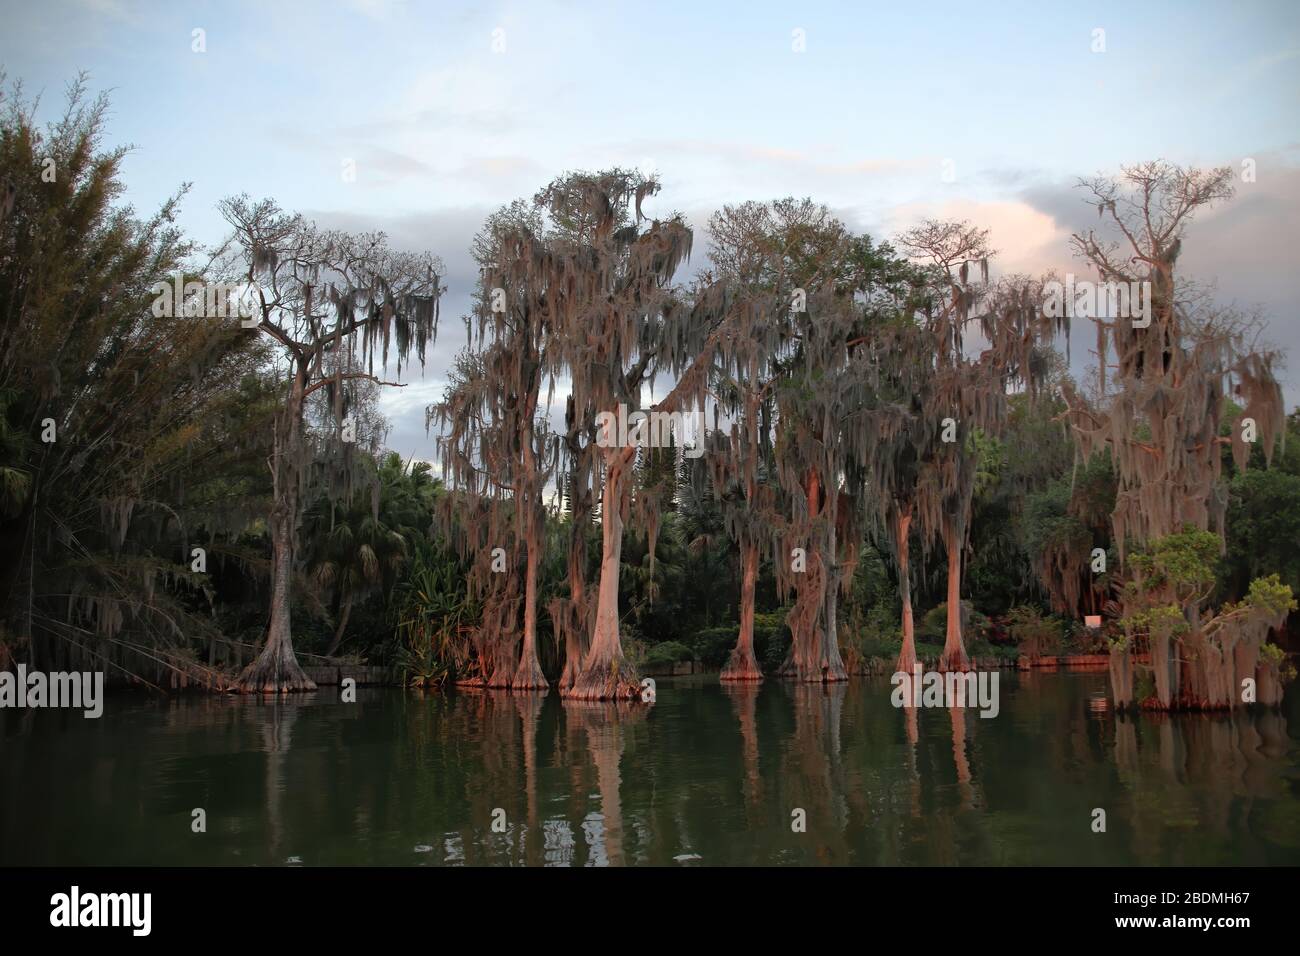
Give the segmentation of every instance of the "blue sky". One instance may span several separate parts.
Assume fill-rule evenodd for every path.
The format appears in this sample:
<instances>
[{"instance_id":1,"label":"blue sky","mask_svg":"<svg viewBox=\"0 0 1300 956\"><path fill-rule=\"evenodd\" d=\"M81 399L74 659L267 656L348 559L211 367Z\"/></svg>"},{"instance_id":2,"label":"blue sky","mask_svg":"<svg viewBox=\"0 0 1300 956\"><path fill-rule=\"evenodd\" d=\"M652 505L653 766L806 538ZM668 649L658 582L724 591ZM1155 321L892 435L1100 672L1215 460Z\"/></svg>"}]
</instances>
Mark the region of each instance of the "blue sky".
<instances>
[{"instance_id":1,"label":"blue sky","mask_svg":"<svg viewBox=\"0 0 1300 956\"><path fill-rule=\"evenodd\" d=\"M827 203L852 226L888 238L925 215L960 216L989 227L1005 271L1086 270L1069 258L1068 232L1096 221L1073 184L1077 178L1157 156L1195 166L1256 162L1258 180L1193 225L1182 266L1240 306L1260 305L1271 318L1269 339L1300 355L1300 262L1300 3L628 3L212 2L130 3L125 0L44 0L38 3L5 2L0 66L55 112L69 78L86 69L92 89L112 92L111 139L137 147L124 166L128 200L144 212L190 181L180 223L200 242L217 242L223 233L214 206L226 194L268 195L329 225L387 229L396 244L432 249L449 267L445 333L425 377L384 400L398 451L429 455L421 409L437 393L474 277L467 244L486 213L569 169L627 165L657 170L665 186L649 212L682 211L698 229L696 264L704 259L707 216L722 203L803 194ZM1289 403L1300 403L1300 375L1285 371ZM1093 52L1096 29L1104 30L1105 52ZM194 52L194 30L202 29L205 52ZM346 161L356 164L354 183L341 175Z\"/></svg>"}]
</instances>

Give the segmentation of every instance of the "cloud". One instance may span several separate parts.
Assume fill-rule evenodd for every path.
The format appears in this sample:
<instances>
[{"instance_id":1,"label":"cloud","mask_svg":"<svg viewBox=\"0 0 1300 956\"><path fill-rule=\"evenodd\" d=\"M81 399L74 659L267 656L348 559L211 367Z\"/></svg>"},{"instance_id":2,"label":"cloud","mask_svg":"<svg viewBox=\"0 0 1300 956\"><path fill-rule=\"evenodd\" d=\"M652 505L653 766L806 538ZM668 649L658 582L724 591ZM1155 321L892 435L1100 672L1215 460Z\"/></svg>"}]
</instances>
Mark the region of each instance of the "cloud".
<instances>
[{"instance_id":1,"label":"cloud","mask_svg":"<svg viewBox=\"0 0 1300 956\"><path fill-rule=\"evenodd\" d=\"M1067 233L1053 216L1022 200L984 201L962 199L931 203L909 203L893 207L885 223L886 237L891 239L924 219L967 220L973 225L989 230L991 246L998 251L992 267L999 274L1023 273L1034 275L1060 264L1063 256L1068 258Z\"/></svg>"},{"instance_id":2,"label":"cloud","mask_svg":"<svg viewBox=\"0 0 1300 956\"><path fill-rule=\"evenodd\" d=\"M1178 268L1184 277L1211 287L1215 303L1245 311L1258 310L1267 322L1264 340L1287 355L1300 353L1300 326L1296 314L1296 303L1300 301L1300 272L1296 268L1296 250L1300 248L1300 167L1277 153L1257 156L1257 181L1237 184L1234 198L1213 208L1202 209L1188 226ZM1083 202L1083 191L1063 183L1037 185L1021 192L1020 200L1050 220L1063 243L1053 257L1048 246L1024 251L1024 261L1050 263L1054 257L1058 271L1091 272L1080 260L1073 258L1066 241L1073 231L1104 230L1094 208ZM1288 405L1300 404L1300 369L1295 364L1278 370Z\"/></svg>"}]
</instances>

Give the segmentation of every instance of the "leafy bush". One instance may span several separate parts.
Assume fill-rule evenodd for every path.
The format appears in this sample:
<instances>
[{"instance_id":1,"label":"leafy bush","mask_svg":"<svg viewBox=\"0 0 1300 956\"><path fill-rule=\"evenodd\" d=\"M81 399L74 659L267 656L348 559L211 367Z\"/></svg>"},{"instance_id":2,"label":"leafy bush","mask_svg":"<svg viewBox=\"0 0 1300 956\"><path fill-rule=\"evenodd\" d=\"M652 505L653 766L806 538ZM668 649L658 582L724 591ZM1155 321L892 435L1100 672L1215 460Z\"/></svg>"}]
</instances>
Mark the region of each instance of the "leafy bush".
<instances>
[{"instance_id":1,"label":"leafy bush","mask_svg":"<svg viewBox=\"0 0 1300 956\"><path fill-rule=\"evenodd\" d=\"M928 611L922 618L916 633L918 642L943 645L946 632L947 606L945 602ZM962 627L963 637L968 644L973 642L987 639L991 626L987 616L974 609L969 601L961 601L963 614Z\"/></svg>"},{"instance_id":2,"label":"leafy bush","mask_svg":"<svg viewBox=\"0 0 1300 956\"><path fill-rule=\"evenodd\" d=\"M896 659L901 649L901 622L895 608L889 604L882 603L872 606L863 617L849 621L850 634L856 629L855 639L858 654L864 659L878 658L889 659Z\"/></svg>"},{"instance_id":3,"label":"leafy bush","mask_svg":"<svg viewBox=\"0 0 1300 956\"><path fill-rule=\"evenodd\" d=\"M683 661L689 661L693 659L693 654L690 648L684 644L676 641L666 641L649 648L644 657L644 663L648 665L668 665Z\"/></svg>"},{"instance_id":4,"label":"leafy bush","mask_svg":"<svg viewBox=\"0 0 1300 956\"><path fill-rule=\"evenodd\" d=\"M638 637L631 637L623 640L624 662L630 673L638 673L645 664L650 662L650 656L645 642Z\"/></svg>"},{"instance_id":5,"label":"leafy bush","mask_svg":"<svg viewBox=\"0 0 1300 956\"><path fill-rule=\"evenodd\" d=\"M695 656L708 668L721 668L727 660L738 639L739 631L738 625L705 628L697 631L686 639Z\"/></svg>"},{"instance_id":6,"label":"leafy bush","mask_svg":"<svg viewBox=\"0 0 1300 956\"><path fill-rule=\"evenodd\" d=\"M790 633L785 623L786 611L782 609L771 613L756 613L754 628L755 654L763 671L769 673L779 668L786 658L792 641Z\"/></svg>"},{"instance_id":7,"label":"leafy bush","mask_svg":"<svg viewBox=\"0 0 1300 956\"><path fill-rule=\"evenodd\" d=\"M1279 645L1271 644L1265 644L1260 647L1260 660L1268 664L1278 664L1285 658L1285 652Z\"/></svg>"},{"instance_id":8,"label":"leafy bush","mask_svg":"<svg viewBox=\"0 0 1300 956\"><path fill-rule=\"evenodd\" d=\"M1149 667L1137 667L1134 673L1134 699L1140 704L1144 701L1156 697L1156 689L1154 675Z\"/></svg>"},{"instance_id":9,"label":"leafy bush","mask_svg":"<svg viewBox=\"0 0 1300 956\"><path fill-rule=\"evenodd\" d=\"M975 640L967 643L967 653L972 658L993 658L1000 661L1015 662L1021 654L1019 648L1002 644L995 643L985 640Z\"/></svg>"},{"instance_id":10,"label":"leafy bush","mask_svg":"<svg viewBox=\"0 0 1300 956\"><path fill-rule=\"evenodd\" d=\"M1022 652L1031 657L1039 657L1056 649L1063 643L1064 631L1063 623L1059 619L1043 615L1040 609L1031 605L1020 605L1012 609L1007 616L1006 622L1007 630L1012 640Z\"/></svg>"}]
</instances>

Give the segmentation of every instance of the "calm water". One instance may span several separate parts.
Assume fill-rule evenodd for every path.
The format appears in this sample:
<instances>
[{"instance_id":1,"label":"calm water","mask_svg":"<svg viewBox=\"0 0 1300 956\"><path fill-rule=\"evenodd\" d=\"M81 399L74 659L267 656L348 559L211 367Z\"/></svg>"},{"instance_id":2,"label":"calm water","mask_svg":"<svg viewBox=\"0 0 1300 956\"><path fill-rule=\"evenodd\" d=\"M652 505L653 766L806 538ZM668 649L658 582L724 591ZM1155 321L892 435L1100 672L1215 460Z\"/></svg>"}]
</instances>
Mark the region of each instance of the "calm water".
<instances>
[{"instance_id":1,"label":"calm water","mask_svg":"<svg viewBox=\"0 0 1300 956\"><path fill-rule=\"evenodd\" d=\"M61 712L0 712L0 864L668 864L1300 864L1300 710L1293 692L1281 714L1122 720L1090 711L1087 698L1105 688L1104 674L1003 674L1000 716L982 720L975 711L895 710L887 678L862 679L827 690L768 681L759 688L726 689L710 678L662 680L654 706L577 705L546 697L464 692L432 697L393 689L360 691L357 704L340 704L334 689L282 704L198 696L169 701L111 696L99 721ZM206 809L207 833L191 832L191 810ZM1091 832L1092 810L1107 811L1107 833ZM791 832L794 809L806 811L806 833ZM495 809L504 810L504 832L492 832Z\"/></svg>"}]
</instances>

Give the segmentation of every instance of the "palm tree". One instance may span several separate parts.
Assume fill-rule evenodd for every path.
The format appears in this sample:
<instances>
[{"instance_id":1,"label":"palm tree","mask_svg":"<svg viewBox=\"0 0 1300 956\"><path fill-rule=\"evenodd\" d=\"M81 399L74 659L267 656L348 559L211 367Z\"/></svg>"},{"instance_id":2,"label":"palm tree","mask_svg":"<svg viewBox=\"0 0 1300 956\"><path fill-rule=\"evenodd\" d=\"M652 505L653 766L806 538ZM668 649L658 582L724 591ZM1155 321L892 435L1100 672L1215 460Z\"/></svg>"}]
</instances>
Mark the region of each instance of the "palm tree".
<instances>
[{"instance_id":1,"label":"palm tree","mask_svg":"<svg viewBox=\"0 0 1300 956\"><path fill-rule=\"evenodd\" d=\"M322 495L304 515L303 534L308 572L322 593L331 596L336 612L336 630L324 656L332 657L344 639L348 619L355 604L376 593L389 595L416 542L425 539L425 533L418 525L430 522L438 487L426 462L417 462L407 467L396 453L389 453L378 464L372 487L360 488L344 500L334 500Z\"/></svg>"}]
</instances>

